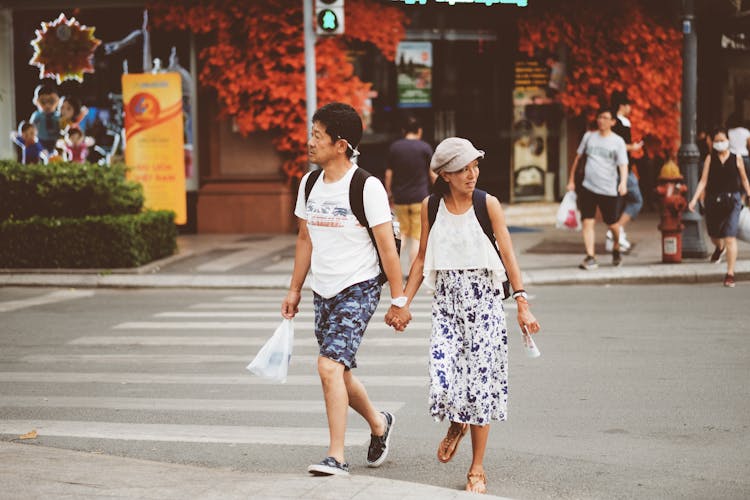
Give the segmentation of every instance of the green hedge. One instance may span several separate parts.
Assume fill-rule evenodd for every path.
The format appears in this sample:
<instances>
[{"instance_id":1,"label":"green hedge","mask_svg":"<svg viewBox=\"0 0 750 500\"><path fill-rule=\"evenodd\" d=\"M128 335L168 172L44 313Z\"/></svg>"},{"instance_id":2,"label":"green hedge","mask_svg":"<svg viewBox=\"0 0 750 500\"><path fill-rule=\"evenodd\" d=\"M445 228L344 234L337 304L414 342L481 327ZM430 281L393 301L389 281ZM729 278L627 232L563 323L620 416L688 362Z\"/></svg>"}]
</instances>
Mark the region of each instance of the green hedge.
<instances>
[{"instance_id":1,"label":"green hedge","mask_svg":"<svg viewBox=\"0 0 750 500\"><path fill-rule=\"evenodd\" d=\"M173 254L176 247L176 228L174 224L175 213L169 211L151 211L133 215L122 215L88 216L80 218L54 218L34 217L23 221L11 220L0 222L0 268L94 268L103 269L136 267Z\"/></svg>"},{"instance_id":2,"label":"green hedge","mask_svg":"<svg viewBox=\"0 0 750 500\"><path fill-rule=\"evenodd\" d=\"M22 220L37 216L44 217L81 217L89 215L108 215L137 214L142 210L144 198L141 184L125 180L126 166L121 164L109 166L100 166L95 164L59 163L26 165L7 160L0 160L0 220Z\"/></svg>"}]
</instances>

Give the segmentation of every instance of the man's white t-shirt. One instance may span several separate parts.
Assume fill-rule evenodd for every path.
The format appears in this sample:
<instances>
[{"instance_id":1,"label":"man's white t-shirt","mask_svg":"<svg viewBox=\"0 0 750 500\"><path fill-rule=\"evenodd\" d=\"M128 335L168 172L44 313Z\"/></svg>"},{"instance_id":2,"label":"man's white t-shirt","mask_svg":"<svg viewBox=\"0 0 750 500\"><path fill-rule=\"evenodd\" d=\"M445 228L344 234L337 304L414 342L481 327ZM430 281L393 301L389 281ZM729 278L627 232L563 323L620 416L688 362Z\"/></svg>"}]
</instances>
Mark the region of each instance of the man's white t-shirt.
<instances>
[{"instance_id":1,"label":"man's white t-shirt","mask_svg":"<svg viewBox=\"0 0 750 500\"><path fill-rule=\"evenodd\" d=\"M736 127L728 130L728 138L730 145L730 152L740 156L749 156L748 147L748 140L750 137L750 130L744 127Z\"/></svg>"},{"instance_id":2,"label":"man's white t-shirt","mask_svg":"<svg viewBox=\"0 0 750 500\"><path fill-rule=\"evenodd\" d=\"M618 196L618 165L628 165L627 149L624 140L618 135L612 132L605 136L597 131L590 131L585 134L577 150L578 155L586 154L585 176L582 185L591 192L607 196Z\"/></svg>"},{"instance_id":3,"label":"man's white t-shirt","mask_svg":"<svg viewBox=\"0 0 750 500\"><path fill-rule=\"evenodd\" d=\"M342 178L332 183L325 183L325 173L323 171L310 192L306 206L304 198L305 187L310 174L306 174L301 181L296 202L295 215L306 221L312 244L311 270L312 274L312 289L324 298L331 298L349 286L377 277L380 273L377 251L370 238L367 229L360 225L350 206L349 199L349 187L354 172L357 166L352 166ZM366 218L371 228L392 220L387 194L383 185L376 177L371 176L366 180L363 195L363 201Z\"/></svg>"}]
</instances>

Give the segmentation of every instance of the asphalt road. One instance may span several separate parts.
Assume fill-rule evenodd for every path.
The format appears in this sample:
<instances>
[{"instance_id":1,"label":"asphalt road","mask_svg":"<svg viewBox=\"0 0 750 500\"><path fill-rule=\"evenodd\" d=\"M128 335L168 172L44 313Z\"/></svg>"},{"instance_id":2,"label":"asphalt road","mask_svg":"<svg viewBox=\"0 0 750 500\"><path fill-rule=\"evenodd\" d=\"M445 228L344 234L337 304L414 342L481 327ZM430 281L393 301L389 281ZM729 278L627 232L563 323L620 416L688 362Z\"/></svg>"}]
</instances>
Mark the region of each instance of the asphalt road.
<instances>
[{"instance_id":1,"label":"asphalt road","mask_svg":"<svg viewBox=\"0 0 750 500\"><path fill-rule=\"evenodd\" d=\"M750 494L750 329L747 320L750 288L741 284L733 291L717 285L536 287L531 304L544 329L536 339L543 356L533 360L523 357L513 308L507 310L511 324L509 421L493 425L485 462L491 493L516 498L747 498ZM327 436L309 315L297 319L297 343L287 385L262 384L244 368L274 327L283 291L131 290L62 290L31 288L0 288L0 439L11 440L35 428L40 436L26 443L147 459L258 472L303 473L307 465L323 458ZM364 379L371 398L397 415L390 460L378 470L364 467L368 430L359 416L351 415L347 454L354 473L461 488L470 462L469 440L464 441L453 463L438 464L434 453L447 425L433 422L427 413L426 353L429 330L429 298L422 295L415 306L414 327L398 337L375 321L360 350L358 376ZM306 296L301 313L312 313L311 298Z\"/></svg>"}]
</instances>

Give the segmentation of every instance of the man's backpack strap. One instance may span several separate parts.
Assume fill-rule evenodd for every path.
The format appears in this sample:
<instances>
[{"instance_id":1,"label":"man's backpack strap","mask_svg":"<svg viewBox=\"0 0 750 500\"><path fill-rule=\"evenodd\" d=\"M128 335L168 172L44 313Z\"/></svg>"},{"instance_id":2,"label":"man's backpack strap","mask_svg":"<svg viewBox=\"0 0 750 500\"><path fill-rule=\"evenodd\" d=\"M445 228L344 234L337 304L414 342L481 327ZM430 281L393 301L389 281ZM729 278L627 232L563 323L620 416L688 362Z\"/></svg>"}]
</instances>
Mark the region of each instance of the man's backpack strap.
<instances>
[{"instance_id":1,"label":"man's backpack strap","mask_svg":"<svg viewBox=\"0 0 750 500\"><path fill-rule=\"evenodd\" d=\"M313 188L316 182L322 173L322 169L318 169L310 172L305 185L304 199L305 203L306 203Z\"/></svg>"},{"instance_id":2,"label":"man's backpack strap","mask_svg":"<svg viewBox=\"0 0 750 500\"><path fill-rule=\"evenodd\" d=\"M367 229L370 236L375 245L374 236L367 220L364 208L364 188L366 181L371 175L366 171L356 166L350 183L349 192L349 201L352 212L355 216L360 224Z\"/></svg>"}]
</instances>

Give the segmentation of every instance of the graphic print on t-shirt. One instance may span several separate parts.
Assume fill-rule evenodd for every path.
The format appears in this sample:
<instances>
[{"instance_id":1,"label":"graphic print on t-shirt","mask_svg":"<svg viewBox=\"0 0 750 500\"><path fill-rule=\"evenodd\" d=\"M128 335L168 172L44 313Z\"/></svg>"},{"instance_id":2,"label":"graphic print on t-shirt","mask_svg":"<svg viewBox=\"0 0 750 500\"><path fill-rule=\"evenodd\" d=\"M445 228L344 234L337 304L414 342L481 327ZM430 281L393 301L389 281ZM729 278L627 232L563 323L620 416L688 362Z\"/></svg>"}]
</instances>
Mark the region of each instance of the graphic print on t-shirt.
<instances>
[{"instance_id":1,"label":"graphic print on t-shirt","mask_svg":"<svg viewBox=\"0 0 750 500\"><path fill-rule=\"evenodd\" d=\"M309 199L306 207L307 213L307 225L326 227L339 227L352 226L361 227L355 216L349 207L341 206L332 201L326 201L322 203L318 203Z\"/></svg>"}]
</instances>

